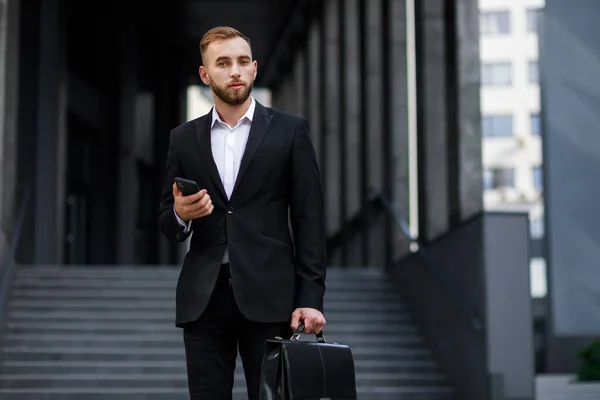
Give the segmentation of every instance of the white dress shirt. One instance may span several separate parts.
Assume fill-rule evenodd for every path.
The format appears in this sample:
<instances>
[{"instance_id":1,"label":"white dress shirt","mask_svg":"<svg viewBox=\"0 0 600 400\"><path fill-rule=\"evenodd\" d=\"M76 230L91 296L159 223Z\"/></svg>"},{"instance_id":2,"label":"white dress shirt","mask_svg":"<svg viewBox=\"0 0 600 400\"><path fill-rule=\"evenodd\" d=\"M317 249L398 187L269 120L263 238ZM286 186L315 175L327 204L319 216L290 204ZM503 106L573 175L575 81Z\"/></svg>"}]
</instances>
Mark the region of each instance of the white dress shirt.
<instances>
[{"instance_id":1,"label":"white dress shirt","mask_svg":"<svg viewBox=\"0 0 600 400\"><path fill-rule=\"evenodd\" d=\"M234 187L248 138L255 108L255 100L252 98L251 104L246 112L238 121L234 127L230 127L226 122L222 120L213 105L212 112L211 135L211 148L213 157L216 165L228 199L230 198ZM175 212L176 218L187 234L191 228L191 220L186 225ZM229 259L227 248L222 263L228 263Z\"/></svg>"}]
</instances>

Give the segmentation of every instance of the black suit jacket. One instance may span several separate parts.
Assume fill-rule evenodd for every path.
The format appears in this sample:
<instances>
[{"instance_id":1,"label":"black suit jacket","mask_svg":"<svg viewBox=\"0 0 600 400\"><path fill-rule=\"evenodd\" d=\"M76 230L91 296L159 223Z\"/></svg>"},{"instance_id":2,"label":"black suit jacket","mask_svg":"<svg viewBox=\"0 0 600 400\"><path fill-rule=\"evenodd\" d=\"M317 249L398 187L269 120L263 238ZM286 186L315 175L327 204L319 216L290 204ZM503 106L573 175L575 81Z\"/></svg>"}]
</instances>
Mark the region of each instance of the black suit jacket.
<instances>
[{"instance_id":1,"label":"black suit jacket","mask_svg":"<svg viewBox=\"0 0 600 400\"><path fill-rule=\"evenodd\" d=\"M193 221L190 248L184 259L176 290L176 326L196 320L201 314L207 304L217 278L226 246L228 250L233 290L240 311L250 320L261 322L274 322L287 321L296 307L308 307L322 310L325 287L326 265L322 186L320 174L306 119L292 114L264 107L257 102L247 143L231 198L227 199L211 150L211 113L179 126L171 131L163 188L159 210L159 221L163 234L173 242L183 242L187 237L174 215L172 188L176 176L194 180L210 194L215 208L211 215ZM293 230L290 235L289 222Z\"/></svg>"}]
</instances>

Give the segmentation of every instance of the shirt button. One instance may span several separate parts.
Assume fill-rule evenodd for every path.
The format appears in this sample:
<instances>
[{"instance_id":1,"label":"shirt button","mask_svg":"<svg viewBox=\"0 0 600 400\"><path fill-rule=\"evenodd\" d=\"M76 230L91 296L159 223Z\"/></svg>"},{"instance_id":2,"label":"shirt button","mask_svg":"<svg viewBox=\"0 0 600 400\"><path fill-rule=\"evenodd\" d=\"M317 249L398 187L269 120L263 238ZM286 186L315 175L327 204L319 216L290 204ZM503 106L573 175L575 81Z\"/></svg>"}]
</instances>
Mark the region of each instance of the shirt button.
<instances>
[{"instance_id":1,"label":"shirt button","mask_svg":"<svg viewBox=\"0 0 600 400\"><path fill-rule=\"evenodd\" d=\"M226 243L226 239L225 237L221 237L219 241L219 243L223 244Z\"/></svg>"}]
</instances>

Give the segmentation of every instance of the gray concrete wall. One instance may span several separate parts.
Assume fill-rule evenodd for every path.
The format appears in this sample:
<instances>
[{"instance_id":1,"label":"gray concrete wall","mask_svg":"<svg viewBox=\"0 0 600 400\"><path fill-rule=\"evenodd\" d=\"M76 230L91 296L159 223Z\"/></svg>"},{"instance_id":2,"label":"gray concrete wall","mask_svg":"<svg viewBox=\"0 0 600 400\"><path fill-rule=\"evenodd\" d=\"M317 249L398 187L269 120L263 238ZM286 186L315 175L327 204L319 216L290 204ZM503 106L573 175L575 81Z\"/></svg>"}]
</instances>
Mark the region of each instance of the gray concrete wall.
<instances>
[{"instance_id":1,"label":"gray concrete wall","mask_svg":"<svg viewBox=\"0 0 600 400\"><path fill-rule=\"evenodd\" d=\"M600 270L597 265L600 258L600 214L598 208L600 189L597 176L600 169L600 140L598 112L600 105L600 85L598 79L600 68L600 28L597 23L600 3L593 0L568 1L564 0L547 0L540 23L540 75L541 79L545 207L548 280L548 371L570 373L575 371L579 363L576 354L578 349L600 334L600 306L597 301L600 294Z\"/></svg>"},{"instance_id":2,"label":"gray concrete wall","mask_svg":"<svg viewBox=\"0 0 600 400\"><path fill-rule=\"evenodd\" d=\"M419 253L406 258L390 271L391 276L434 350L457 393L457 397L464 400L511 399L534 400L534 358L532 308L529 279L529 222L526 214L499 214L480 214L421 249ZM482 330L475 330L463 310L471 311L481 324Z\"/></svg>"},{"instance_id":3,"label":"gray concrete wall","mask_svg":"<svg viewBox=\"0 0 600 400\"><path fill-rule=\"evenodd\" d=\"M535 382L534 347L532 298L530 292L530 281L529 220L527 213L512 214L504 213L486 213L483 230L485 250L484 260L486 289L485 298L486 310L485 317L487 337L488 372L494 382L497 393L495 399L535 399Z\"/></svg>"},{"instance_id":4,"label":"gray concrete wall","mask_svg":"<svg viewBox=\"0 0 600 400\"><path fill-rule=\"evenodd\" d=\"M474 329L460 309L461 305L473 308L477 316L485 318L486 301L484 259L483 218L479 217L441 237L420 253L407 257L390 270L391 277L430 344L455 390L457 399L466 400L488 400L487 368L488 364L485 333Z\"/></svg>"}]
</instances>

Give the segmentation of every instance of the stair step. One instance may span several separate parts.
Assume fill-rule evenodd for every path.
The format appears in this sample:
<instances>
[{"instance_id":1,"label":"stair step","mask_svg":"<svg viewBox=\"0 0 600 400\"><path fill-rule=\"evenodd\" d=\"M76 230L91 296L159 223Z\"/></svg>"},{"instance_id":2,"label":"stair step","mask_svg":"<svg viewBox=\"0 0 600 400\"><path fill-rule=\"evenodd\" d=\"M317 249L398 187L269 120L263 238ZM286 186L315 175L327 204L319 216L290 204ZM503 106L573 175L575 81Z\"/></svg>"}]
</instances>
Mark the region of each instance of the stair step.
<instances>
[{"instance_id":1,"label":"stair step","mask_svg":"<svg viewBox=\"0 0 600 400\"><path fill-rule=\"evenodd\" d=\"M7 373L0 375L0 386L4 388L23 388L46 387L49 382L60 382L60 386L64 388L85 386L83 387L145 387L150 380L154 385L180 386L184 387L187 383L187 377L185 373L171 373L167 372L153 373L141 373L77 373L71 374L49 373L21 374ZM407 386L440 385L444 383L444 375L437 373L369 373L356 373L356 384L389 386L394 385ZM244 373L236 372L234 378L236 385L245 385Z\"/></svg>"},{"instance_id":2,"label":"stair step","mask_svg":"<svg viewBox=\"0 0 600 400\"><path fill-rule=\"evenodd\" d=\"M97 389L79 388L65 389L48 387L37 389L0 389L3 400L39 400L42 395L44 400L79 400L83 397L87 400L114 400L117 394L119 400L163 400L167 398L171 400L185 400L189 398L186 388L155 388L151 387L135 389L119 388L101 388ZM378 388L384 390L373 391L371 387L365 387L357 386L358 400L454 400L451 389L444 387L428 388L412 387L404 388L400 387ZM245 388L235 387L233 400L247 400Z\"/></svg>"},{"instance_id":3,"label":"stair step","mask_svg":"<svg viewBox=\"0 0 600 400\"><path fill-rule=\"evenodd\" d=\"M130 321L137 324L139 321L143 321L174 326L174 313L162 312L150 312L140 311L136 312L126 311L97 311L92 313L88 312L74 311L62 311L57 311L39 312L26 311L11 311L7 314L10 322L23 321L39 320L60 322L93 321ZM410 322L412 319L408 313L392 313L370 312L365 311L363 312L338 312L327 316L328 323L334 323L345 324L361 322L364 323L387 323Z\"/></svg>"},{"instance_id":4,"label":"stair step","mask_svg":"<svg viewBox=\"0 0 600 400\"><path fill-rule=\"evenodd\" d=\"M52 333L71 333L92 331L98 334L106 333L121 334L160 333L171 333L179 331L171 324L164 324L137 322L133 324L121 321L100 322L94 321L76 321L72 322L58 321L25 321L13 320L6 323L5 334L12 334L39 333L45 332ZM354 323L338 324L334 322L327 324L324 332L327 338L335 339L350 332L374 336L388 334L400 335L405 334L415 334L419 331L415 324L405 322L393 324L380 323L372 324L364 324L359 321Z\"/></svg>"},{"instance_id":5,"label":"stair step","mask_svg":"<svg viewBox=\"0 0 600 400\"><path fill-rule=\"evenodd\" d=\"M105 299L148 299L152 300L163 299L168 299L173 300L175 295L175 285L169 288L148 290L142 289L120 288L90 288L86 289L76 288L49 288L45 287L35 288L14 288L12 292L13 299L21 299L41 298L50 300L63 298L72 299L88 299L92 300ZM385 302L392 301L396 301L400 302L399 296L393 291L386 292L375 290L371 292L367 296L354 291L337 290L339 291L328 291L325 296L325 302L334 301L354 301L359 302L363 300L356 296L363 296L371 301Z\"/></svg>"},{"instance_id":6,"label":"stair step","mask_svg":"<svg viewBox=\"0 0 600 400\"><path fill-rule=\"evenodd\" d=\"M91 332L82 334L63 334L41 333L17 334L8 334L4 335L4 344L7 341L19 341L35 343L42 342L58 342L62 341L71 342L104 342L115 343L122 342L126 343L135 342L179 343L182 342L182 333L178 331L170 333L151 333L129 334L100 334ZM422 337L417 335L356 335L347 334L339 336L337 342L342 341L359 345L386 344L398 344L396 345L408 344L423 343ZM312 339L313 335L302 335L310 339Z\"/></svg>"},{"instance_id":7,"label":"stair step","mask_svg":"<svg viewBox=\"0 0 600 400\"><path fill-rule=\"evenodd\" d=\"M114 288L158 289L173 288L176 284L178 279L160 279L156 277L153 279L148 278L144 279L131 278L127 279L120 277L109 278L103 277L91 278L88 276L83 277L59 276L51 277L17 277L13 282L13 287L22 289L43 287L44 288L105 288L109 287ZM327 291L344 290L361 291L383 291L394 292L395 290L388 281L352 281L326 280Z\"/></svg>"},{"instance_id":8,"label":"stair step","mask_svg":"<svg viewBox=\"0 0 600 400\"><path fill-rule=\"evenodd\" d=\"M142 299L131 301L124 301L108 298L104 299L86 300L74 302L70 300L38 299L17 298L10 301L10 306L12 310L32 310L41 311L45 310L76 309L84 309L89 311L114 309L123 310L135 309L168 310L172 312L175 308L175 301L162 301L146 299ZM379 310L384 311L397 312L406 311L405 305L398 303L374 302L366 301L356 301L352 303L340 301L325 301L324 306L325 312L329 313L346 310L359 311Z\"/></svg>"},{"instance_id":9,"label":"stair step","mask_svg":"<svg viewBox=\"0 0 600 400\"><path fill-rule=\"evenodd\" d=\"M60 364L66 361L57 361L59 362L47 361L45 364L39 361L30 361L28 366L22 366L18 364L27 362L21 362L10 361L3 363L0 367L0 374L49 374L54 373L59 374L90 373L117 373L121 374L142 373L177 373L185 375L186 371L185 363L178 362L174 360L169 363L162 361L155 361L144 364L136 361L122 362L93 361L88 364L84 363L85 359L78 361L72 361L67 364ZM430 361L428 366L421 366L410 364L395 367L385 366L378 367L355 365L355 374L380 373L389 373L393 374L408 373L439 373L439 369L434 363ZM239 369L243 370L241 361L237 364Z\"/></svg>"},{"instance_id":10,"label":"stair step","mask_svg":"<svg viewBox=\"0 0 600 400\"><path fill-rule=\"evenodd\" d=\"M118 398L124 400L187 399L187 380L182 331L174 326L175 292L180 268L171 266L147 267L78 266L74 267L48 266L42 267L17 267L6 314L0 361L0 399L79 399L101 400ZM328 342L350 345L354 358L358 395L359 400L386 399L429 400L454 400L452 392L400 296L381 272L357 268L345 269L333 268L328 271L324 307L328 323L324 331ZM246 398L243 367L238 356L235 378L234 400ZM303 340L313 340L311 335L302 335Z\"/></svg>"}]
</instances>

